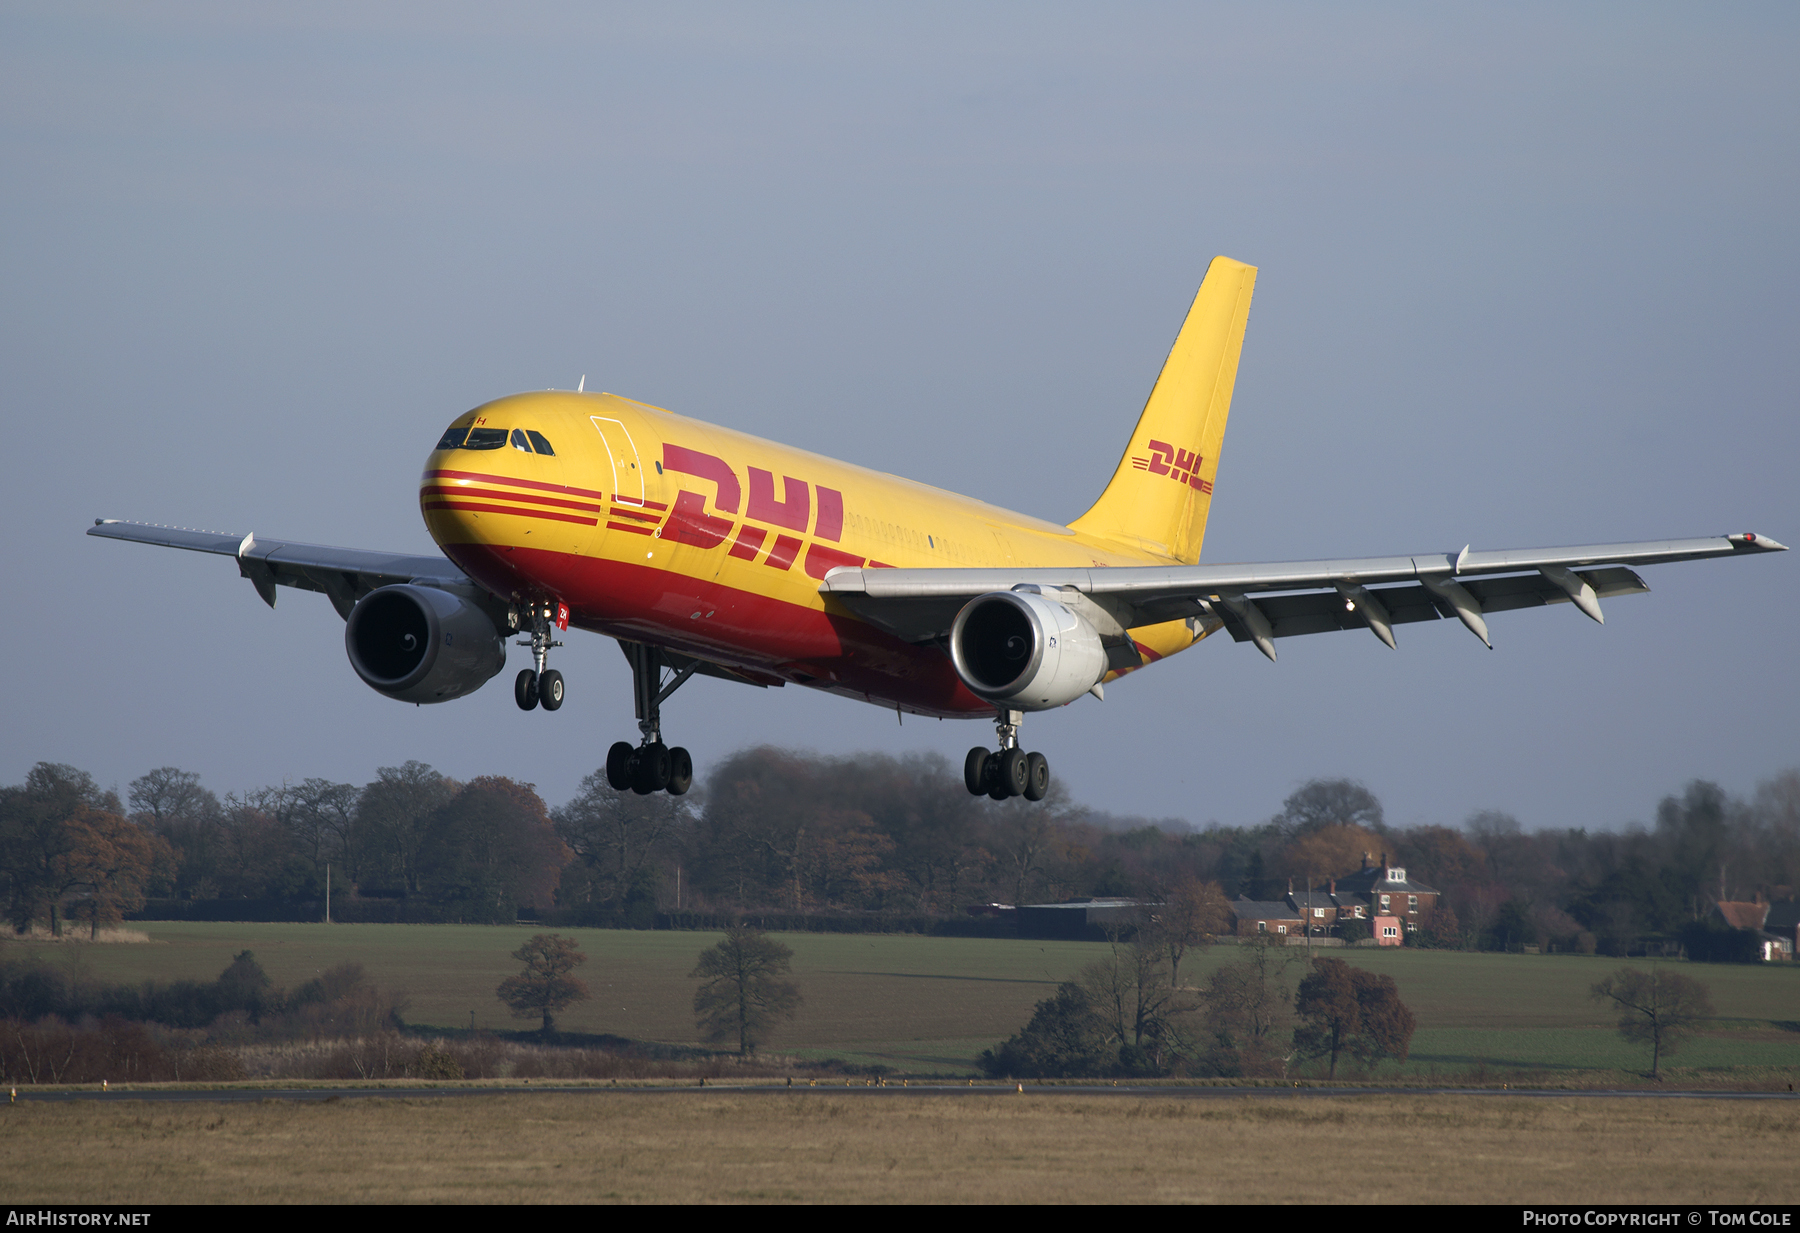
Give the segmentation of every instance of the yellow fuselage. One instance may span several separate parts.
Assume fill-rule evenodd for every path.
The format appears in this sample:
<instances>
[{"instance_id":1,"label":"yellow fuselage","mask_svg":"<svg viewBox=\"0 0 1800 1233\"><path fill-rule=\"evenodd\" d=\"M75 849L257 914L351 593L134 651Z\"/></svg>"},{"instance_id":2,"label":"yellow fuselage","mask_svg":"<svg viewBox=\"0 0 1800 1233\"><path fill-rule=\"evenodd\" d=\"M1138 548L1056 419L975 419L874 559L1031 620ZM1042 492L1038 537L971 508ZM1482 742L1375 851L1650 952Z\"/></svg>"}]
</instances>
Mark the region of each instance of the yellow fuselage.
<instances>
[{"instance_id":1,"label":"yellow fuselage","mask_svg":"<svg viewBox=\"0 0 1800 1233\"><path fill-rule=\"evenodd\" d=\"M994 706L966 690L940 647L911 645L866 624L818 590L827 570L837 566L936 568L1141 565L1171 563L982 502L683 417L614 395L551 391L500 398L456 419L451 432L467 428L474 446L433 451L421 480L421 509L432 537L458 566L496 594L522 604L566 604L571 623L605 635L651 643L730 667L765 683L794 682L921 714L969 717L993 714ZM1183 650L1198 639L1187 623L1176 621L1130 631L1146 662Z\"/></svg>"}]
</instances>

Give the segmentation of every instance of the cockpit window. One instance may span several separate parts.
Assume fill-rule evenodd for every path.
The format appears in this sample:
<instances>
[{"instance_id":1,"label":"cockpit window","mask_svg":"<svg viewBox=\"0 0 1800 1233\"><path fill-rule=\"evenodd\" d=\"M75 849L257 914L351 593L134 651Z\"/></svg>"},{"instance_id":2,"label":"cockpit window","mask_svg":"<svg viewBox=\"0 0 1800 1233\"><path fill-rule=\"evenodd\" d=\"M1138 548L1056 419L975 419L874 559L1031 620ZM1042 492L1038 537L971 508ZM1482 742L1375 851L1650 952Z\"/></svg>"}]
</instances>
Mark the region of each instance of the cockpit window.
<instances>
[{"instance_id":1,"label":"cockpit window","mask_svg":"<svg viewBox=\"0 0 1800 1233\"><path fill-rule=\"evenodd\" d=\"M501 428L474 428L469 431L468 437L461 448L472 450L486 450L497 449L507 444L508 430Z\"/></svg>"},{"instance_id":2,"label":"cockpit window","mask_svg":"<svg viewBox=\"0 0 1800 1233\"><path fill-rule=\"evenodd\" d=\"M546 438L540 433L534 430L525 430L537 454L548 456L554 456L554 451Z\"/></svg>"},{"instance_id":3,"label":"cockpit window","mask_svg":"<svg viewBox=\"0 0 1800 1233\"><path fill-rule=\"evenodd\" d=\"M515 428L511 431L510 440L511 447L526 453L533 452L523 430Z\"/></svg>"},{"instance_id":4,"label":"cockpit window","mask_svg":"<svg viewBox=\"0 0 1800 1233\"><path fill-rule=\"evenodd\" d=\"M447 430L434 448L439 451L460 448L468 431L466 427L453 427Z\"/></svg>"}]
</instances>

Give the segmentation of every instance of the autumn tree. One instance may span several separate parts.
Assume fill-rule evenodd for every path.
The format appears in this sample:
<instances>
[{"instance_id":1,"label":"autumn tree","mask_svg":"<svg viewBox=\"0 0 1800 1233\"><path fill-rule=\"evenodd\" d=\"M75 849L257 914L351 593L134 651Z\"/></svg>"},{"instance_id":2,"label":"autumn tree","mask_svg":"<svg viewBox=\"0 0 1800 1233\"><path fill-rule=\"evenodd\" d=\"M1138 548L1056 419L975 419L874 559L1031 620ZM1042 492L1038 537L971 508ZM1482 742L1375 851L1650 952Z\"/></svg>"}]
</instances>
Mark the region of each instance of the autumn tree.
<instances>
[{"instance_id":1,"label":"autumn tree","mask_svg":"<svg viewBox=\"0 0 1800 1233\"><path fill-rule=\"evenodd\" d=\"M1230 906L1217 882L1203 882L1191 876L1179 880L1164 894L1162 902L1149 909L1147 935L1168 955L1170 987L1180 989L1179 968L1189 949L1209 944L1215 936L1227 932L1230 924Z\"/></svg>"},{"instance_id":2,"label":"autumn tree","mask_svg":"<svg viewBox=\"0 0 1800 1233\"><path fill-rule=\"evenodd\" d=\"M497 998L507 1004L515 1018L542 1017L542 1033L547 1037L554 1029L553 1015L590 996L585 983L572 974L575 968L586 961L575 940L558 934L537 934L514 952L512 957L526 964L521 974L504 979L496 989Z\"/></svg>"},{"instance_id":3,"label":"autumn tree","mask_svg":"<svg viewBox=\"0 0 1800 1233\"><path fill-rule=\"evenodd\" d=\"M1618 1011L1618 1032L1630 1041L1652 1045L1652 1079L1660 1080L1660 1060L1664 1055L1673 1054L1687 1037L1691 1036L1701 1022L1715 1015L1707 987L1695 979L1653 968L1649 973L1625 967L1592 986L1592 997Z\"/></svg>"},{"instance_id":4,"label":"autumn tree","mask_svg":"<svg viewBox=\"0 0 1800 1233\"><path fill-rule=\"evenodd\" d=\"M793 1017L802 998L796 985L781 978L791 969L792 949L745 925L729 929L723 941L703 953L691 975L702 982L694 997L695 1017L704 1039L713 1045L737 1041L739 1056L747 1055L766 1039L776 1020Z\"/></svg>"},{"instance_id":5,"label":"autumn tree","mask_svg":"<svg viewBox=\"0 0 1800 1233\"><path fill-rule=\"evenodd\" d=\"M0 790L0 875L5 881L7 915L16 928L23 930L35 919L48 918L53 933L61 933L63 896L87 886L94 828L110 829L110 822L99 819L102 813L124 825L121 806L114 794L101 791L87 773L63 764L39 763L28 774L24 785Z\"/></svg>"},{"instance_id":6,"label":"autumn tree","mask_svg":"<svg viewBox=\"0 0 1800 1233\"><path fill-rule=\"evenodd\" d=\"M118 923L125 913L141 909L145 901L145 888L154 880L166 880L174 869L174 851L164 839L112 812L82 807L65 823L73 833L73 843L61 862L68 884L83 891L75 912L88 918L91 937L97 937L100 926Z\"/></svg>"},{"instance_id":7,"label":"autumn tree","mask_svg":"<svg viewBox=\"0 0 1800 1233\"><path fill-rule=\"evenodd\" d=\"M1370 1066L1387 1056L1404 1062L1415 1026L1415 1018L1399 997L1396 984L1390 976L1376 974L1335 959L1315 960L1312 973L1299 982L1294 1008L1301 1021L1294 1034L1296 1050L1304 1056L1329 1058L1329 1075L1333 1079L1340 1054L1348 1053Z\"/></svg>"}]
</instances>

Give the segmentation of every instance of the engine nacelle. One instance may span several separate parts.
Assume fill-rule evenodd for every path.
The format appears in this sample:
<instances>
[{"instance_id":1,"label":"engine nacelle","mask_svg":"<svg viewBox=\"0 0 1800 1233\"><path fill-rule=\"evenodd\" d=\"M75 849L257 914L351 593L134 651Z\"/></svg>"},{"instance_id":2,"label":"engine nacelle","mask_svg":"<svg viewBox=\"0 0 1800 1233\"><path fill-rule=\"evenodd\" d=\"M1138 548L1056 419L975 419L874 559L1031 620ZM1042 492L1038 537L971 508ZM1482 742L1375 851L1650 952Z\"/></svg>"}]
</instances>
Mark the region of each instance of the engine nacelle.
<instances>
[{"instance_id":1,"label":"engine nacelle","mask_svg":"<svg viewBox=\"0 0 1800 1233\"><path fill-rule=\"evenodd\" d=\"M346 621L346 649L353 668L365 683L383 695L405 702L426 703L446 701L471 693L500 672L505 664L505 644L491 620L479 607L446 590L404 583L380 588L362 597Z\"/></svg>"},{"instance_id":2,"label":"engine nacelle","mask_svg":"<svg viewBox=\"0 0 1800 1233\"><path fill-rule=\"evenodd\" d=\"M955 669L965 685L976 695L1011 709L1027 711L1048 709L1070 703L1102 680L1109 666L1098 632L1087 620L1059 603L1032 591L991 592L971 600L959 613L951 630L950 649Z\"/></svg>"}]
</instances>

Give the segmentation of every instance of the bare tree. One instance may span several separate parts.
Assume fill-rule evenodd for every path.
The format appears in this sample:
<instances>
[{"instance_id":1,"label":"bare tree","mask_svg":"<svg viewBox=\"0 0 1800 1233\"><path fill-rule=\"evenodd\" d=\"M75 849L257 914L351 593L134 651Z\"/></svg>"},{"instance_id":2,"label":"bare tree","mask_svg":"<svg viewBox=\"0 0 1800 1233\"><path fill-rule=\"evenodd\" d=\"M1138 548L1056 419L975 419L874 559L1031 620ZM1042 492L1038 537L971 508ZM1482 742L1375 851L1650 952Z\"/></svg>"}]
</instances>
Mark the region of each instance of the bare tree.
<instances>
[{"instance_id":1,"label":"bare tree","mask_svg":"<svg viewBox=\"0 0 1800 1233\"><path fill-rule=\"evenodd\" d=\"M1286 799L1276 821L1285 835L1292 838L1329 826L1356 827L1379 833L1385 831L1382 808L1378 799L1363 784L1347 779L1321 779L1308 782Z\"/></svg>"},{"instance_id":2,"label":"bare tree","mask_svg":"<svg viewBox=\"0 0 1800 1233\"><path fill-rule=\"evenodd\" d=\"M653 881L653 862L670 853L690 823L687 798L658 793L647 797L612 789L602 768L582 779L578 796L550 813L558 834L580 860L587 896L612 909L623 909Z\"/></svg>"},{"instance_id":3,"label":"bare tree","mask_svg":"<svg viewBox=\"0 0 1800 1233\"><path fill-rule=\"evenodd\" d=\"M694 1011L704 1039L716 1045L736 1039L740 1056L747 1055L764 1041L777 1020L793 1017L802 998L796 985L781 978L791 969L792 949L745 925L730 929L722 942L704 952L691 975L702 982L694 997Z\"/></svg>"},{"instance_id":4,"label":"bare tree","mask_svg":"<svg viewBox=\"0 0 1800 1233\"><path fill-rule=\"evenodd\" d=\"M1592 997L1616 1008L1619 1013L1618 1030L1628 1040L1652 1044L1652 1079L1660 1080L1660 1059L1675 1052L1681 1043L1695 1031L1700 1022L1715 1015L1707 988L1699 981L1653 967L1649 973L1626 967L1592 986Z\"/></svg>"},{"instance_id":5,"label":"bare tree","mask_svg":"<svg viewBox=\"0 0 1800 1233\"><path fill-rule=\"evenodd\" d=\"M420 854L426 842L431 815L453 797L457 786L426 764L410 760L399 767L378 767L377 779L365 786L357 802L358 824L366 828L373 847L409 893L420 891Z\"/></svg>"},{"instance_id":6,"label":"bare tree","mask_svg":"<svg viewBox=\"0 0 1800 1233\"><path fill-rule=\"evenodd\" d=\"M1293 1024L1293 971L1302 959L1293 949L1264 937L1246 943L1242 960L1219 967L1210 977L1204 995L1205 1021L1218 1046L1243 1073L1252 1074L1283 1070L1290 1052Z\"/></svg>"}]
</instances>

